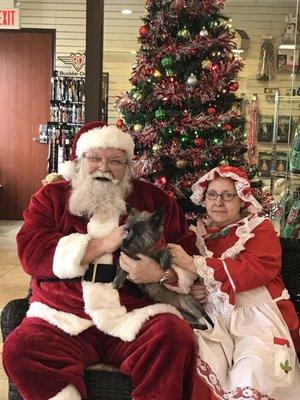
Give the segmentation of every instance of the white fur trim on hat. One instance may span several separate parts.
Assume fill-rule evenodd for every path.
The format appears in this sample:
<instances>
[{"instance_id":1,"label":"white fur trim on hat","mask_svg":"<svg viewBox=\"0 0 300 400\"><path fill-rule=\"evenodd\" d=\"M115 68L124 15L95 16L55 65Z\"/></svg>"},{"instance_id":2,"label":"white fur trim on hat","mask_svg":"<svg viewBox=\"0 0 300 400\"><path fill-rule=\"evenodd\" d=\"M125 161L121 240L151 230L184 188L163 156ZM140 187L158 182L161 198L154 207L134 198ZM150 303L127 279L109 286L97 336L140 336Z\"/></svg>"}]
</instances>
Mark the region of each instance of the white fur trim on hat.
<instances>
[{"instance_id":1,"label":"white fur trim on hat","mask_svg":"<svg viewBox=\"0 0 300 400\"><path fill-rule=\"evenodd\" d=\"M129 134L124 132L115 126L103 126L102 128L97 127L86 132L81 135L78 140L76 147L76 156L80 157L87 151L94 148L114 148L123 150L127 153L130 160L133 158L134 152L134 142Z\"/></svg>"},{"instance_id":2,"label":"white fur trim on hat","mask_svg":"<svg viewBox=\"0 0 300 400\"><path fill-rule=\"evenodd\" d=\"M204 197L204 194L207 188L207 183L215 179L217 174L222 177L226 177L232 179L234 182L237 193L240 199L247 203L251 204L249 211L254 212L261 211L262 207L252 194L249 181L243 177L236 173L230 170L230 168L224 171L219 167L215 167L199 179L192 187L193 194L190 197L191 201L195 204L199 205Z\"/></svg>"},{"instance_id":3,"label":"white fur trim on hat","mask_svg":"<svg viewBox=\"0 0 300 400\"><path fill-rule=\"evenodd\" d=\"M70 180L72 179L74 173L75 165L76 165L75 161L65 161L64 163L60 164L59 165L59 171L63 176L65 179Z\"/></svg>"}]
</instances>

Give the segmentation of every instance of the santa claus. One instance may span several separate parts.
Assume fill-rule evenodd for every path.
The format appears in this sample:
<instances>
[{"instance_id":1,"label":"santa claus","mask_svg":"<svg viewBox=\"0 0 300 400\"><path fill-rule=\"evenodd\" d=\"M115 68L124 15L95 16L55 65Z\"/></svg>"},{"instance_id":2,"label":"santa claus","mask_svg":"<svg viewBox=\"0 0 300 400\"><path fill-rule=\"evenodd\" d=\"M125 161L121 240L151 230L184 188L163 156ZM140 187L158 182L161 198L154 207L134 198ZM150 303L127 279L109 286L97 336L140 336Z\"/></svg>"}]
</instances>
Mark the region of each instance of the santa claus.
<instances>
[{"instance_id":1,"label":"santa claus","mask_svg":"<svg viewBox=\"0 0 300 400\"><path fill-rule=\"evenodd\" d=\"M15 383L23 398L28 400L69 399L74 400L86 398L86 390L83 379L84 368L100 361L114 365L131 376L134 386L132 397L136 400L146 399L173 400L190 399L193 386L193 375L196 363L196 345L192 330L174 307L164 304L156 304L139 289L132 281L140 283L160 282L168 285L175 283L185 291L194 279L192 274L189 280L181 269L178 274L172 269L165 273L154 260L142 255L133 266L124 255L120 265L127 270L129 279L124 287L117 291L112 284L116 270L119 246L125 234L126 203L139 210L153 212L160 207L165 208L163 236L158 246L162 246L169 242L180 244L189 254L197 254L194 234L187 229L184 217L174 200L152 184L134 179L130 170L135 147L132 138L115 126L105 126L100 122L93 122L82 127L73 141L72 157L65 174L66 180L47 185L34 195L24 215L25 222L17 237L19 255L24 271L32 276L30 306L23 323L6 339L3 352L4 368L11 381Z\"/></svg>"}]
</instances>

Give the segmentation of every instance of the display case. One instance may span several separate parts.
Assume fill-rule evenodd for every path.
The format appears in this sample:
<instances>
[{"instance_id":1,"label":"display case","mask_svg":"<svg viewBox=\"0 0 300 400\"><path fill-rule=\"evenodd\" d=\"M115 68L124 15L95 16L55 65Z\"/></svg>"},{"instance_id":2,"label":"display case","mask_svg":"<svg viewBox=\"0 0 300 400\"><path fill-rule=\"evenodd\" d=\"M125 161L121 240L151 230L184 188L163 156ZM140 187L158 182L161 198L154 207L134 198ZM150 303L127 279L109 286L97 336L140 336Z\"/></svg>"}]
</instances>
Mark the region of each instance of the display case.
<instances>
[{"instance_id":1,"label":"display case","mask_svg":"<svg viewBox=\"0 0 300 400\"><path fill-rule=\"evenodd\" d=\"M270 178L270 185L274 200L271 217L277 231L282 238L289 238L300 239L300 118L299 116L300 96L281 96L276 92L274 107L274 117L272 147L271 156L269 160Z\"/></svg>"},{"instance_id":2,"label":"display case","mask_svg":"<svg viewBox=\"0 0 300 400\"><path fill-rule=\"evenodd\" d=\"M51 81L50 119L41 135L43 141L48 142L49 146L48 167L48 172L59 172L60 165L69 159L73 138L80 128L85 122L85 76L75 76L60 74L55 70ZM109 77L108 73L104 73L102 81L102 102L101 119L107 122L108 114L108 91Z\"/></svg>"}]
</instances>

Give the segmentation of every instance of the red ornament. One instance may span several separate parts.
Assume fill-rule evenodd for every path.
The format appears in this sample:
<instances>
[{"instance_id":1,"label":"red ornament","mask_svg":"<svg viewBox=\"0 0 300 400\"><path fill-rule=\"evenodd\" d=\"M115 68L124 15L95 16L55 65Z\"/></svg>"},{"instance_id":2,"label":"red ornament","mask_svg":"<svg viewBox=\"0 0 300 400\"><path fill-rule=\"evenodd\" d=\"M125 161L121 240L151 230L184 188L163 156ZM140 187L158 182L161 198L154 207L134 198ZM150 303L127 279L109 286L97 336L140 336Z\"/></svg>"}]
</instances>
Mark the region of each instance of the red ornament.
<instances>
[{"instance_id":1,"label":"red ornament","mask_svg":"<svg viewBox=\"0 0 300 400\"><path fill-rule=\"evenodd\" d=\"M216 114L217 111L215 107L211 106L207 109L207 113L208 115L212 115Z\"/></svg>"},{"instance_id":2,"label":"red ornament","mask_svg":"<svg viewBox=\"0 0 300 400\"><path fill-rule=\"evenodd\" d=\"M197 147L202 147L204 144L204 140L201 138L195 138L194 143Z\"/></svg>"},{"instance_id":3,"label":"red ornament","mask_svg":"<svg viewBox=\"0 0 300 400\"><path fill-rule=\"evenodd\" d=\"M225 124L222 126L222 130L225 131L231 131L232 130L232 126L229 124Z\"/></svg>"},{"instance_id":4,"label":"red ornament","mask_svg":"<svg viewBox=\"0 0 300 400\"><path fill-rule=\"evenodd\" d=\"M167 180L168 179L164 176L160 176L158 179L159 184L163 184L162 185L166 184Z\"/></svg>"},{"instance_id":5,"label":"red ornament","mask_svg":"<svg viewBox=\"0 0 300 400\"><path fill-rule=\"evenodd\" d=\"M233 81L229 83L228 87L230 91L234 92L238 90L239 86L238 82L234 81Z\"/></svg>"},{"instance_id":6,"label":"red ornament","mask_svg":"<svg viewBox=\"0 0 300 400\"><path fill-rule=\"evenodd\" d=\"M171 8L172 10L179 11L183 10L184 6L184 1L182 0L176 0L172 2Z\"/></svg>"},{"instance_id":7,"label":"red ornament","mask_svg":"<svg viewBox=\"0 0 300 400\"><path fill-rule=\"evenodd\" d=\"M144 25L139 28L139 32L140 36L144 38L147 37L150 31L150 29L148 25Z\"/></svg>"},{"instance_id":8,"label":"red ornament","mask_svg":"<svg viewBox=\"0 0 300 400\"><path fill-rule=\"evenodd\" d=\"M215 72L217 72L221 69L220 68L218 64L213 64L211 67L211 69Z\"/></svg>"},{"instance_id":9,"label":"red ornament","mask_svg":"<svg viewBox=\"0 0 300 400\"><path fill-rule=\"evenodd\" d=\"M124 125L124 122L122 118L119 118L116 122L116 126L120 129L122 129Z\"/></svg>"},{"instance_id":10,"label":"red ornament","mask_svg":"<svg viewBox=\"0 0 300 400\"><path fill-rule=\"evenodd\" d=\"M171 143L171 147L174 148L178 148L180 143L178 139L176 138L174 138Z\"/></svg>"}]
</instances>

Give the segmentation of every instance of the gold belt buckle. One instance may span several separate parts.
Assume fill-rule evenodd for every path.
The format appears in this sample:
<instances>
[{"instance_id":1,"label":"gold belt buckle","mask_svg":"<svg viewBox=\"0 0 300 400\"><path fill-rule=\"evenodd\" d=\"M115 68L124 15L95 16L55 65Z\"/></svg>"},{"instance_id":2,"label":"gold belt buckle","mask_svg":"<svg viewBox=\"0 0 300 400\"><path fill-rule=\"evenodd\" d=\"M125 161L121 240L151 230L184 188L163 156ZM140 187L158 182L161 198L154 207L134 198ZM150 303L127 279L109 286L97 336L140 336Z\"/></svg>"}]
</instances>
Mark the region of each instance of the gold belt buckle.
<instances>
[{"instance_id":1,"label":"gold belt buckle","mask_svg":"<svg viewBox=\"0 0 300 400\"><path fill-rule=\"evenodd\" d=\"M96 276L98 264L93 264L93 273L91 282L94 283L95 283Z\"/></svg>"}]
</instances>

